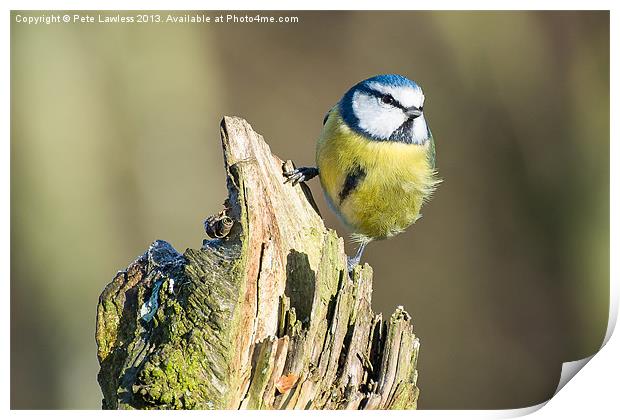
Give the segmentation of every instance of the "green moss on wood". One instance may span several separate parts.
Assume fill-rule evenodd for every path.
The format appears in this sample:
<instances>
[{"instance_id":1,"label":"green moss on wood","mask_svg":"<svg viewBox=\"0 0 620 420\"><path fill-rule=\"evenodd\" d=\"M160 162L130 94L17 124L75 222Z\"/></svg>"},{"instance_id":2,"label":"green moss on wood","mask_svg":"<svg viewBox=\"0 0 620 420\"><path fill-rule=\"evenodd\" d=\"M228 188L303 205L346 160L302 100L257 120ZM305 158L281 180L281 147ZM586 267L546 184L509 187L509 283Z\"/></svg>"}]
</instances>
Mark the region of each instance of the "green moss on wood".
<instances>
[{"instance_id":1,"label":"green moss on wood","mask_svg":"<svg viewBox=\"0 0 620 420\"><path fill-rule=\"evenodd\" d=\"M101 368L98 378L104 396L103 407L129 409L322 408L415 408L419 392L416 386L418 345L407 313L399 308L386 323L370 309L372 269L368 266L355 268L351 278L347 274L343 242L335 231L326 229L305 197L295 207L304 217L288 213L280 220L279 214L288 199L299 199L299 187L283 186L278 174L272 179L267 171L278 171L281 162L271 156L261 155L266 147L246 123L227 119L223 126L229 196L226 205L226 215L234 222L227 237L204 242L201 250L188 249L182 256L164 241L157 241L124 271L118 273L101 294L98 305L96 337ZM280 292L272 298L273 311L268 313L270 330L263 326L261 337L256 331L262 320L257 316L260 304L257 290ZM141 307L151 297L155 284L160 284L155 301L157 305L152 319L141 317ZM252 137L247 143L227 144L229 124L237 130L235 135ZM276 278L262 257L268 249L280 277ZM289 378L292 386L278 389L276 382L281 378Z\"/></svg>"}]
</instances>

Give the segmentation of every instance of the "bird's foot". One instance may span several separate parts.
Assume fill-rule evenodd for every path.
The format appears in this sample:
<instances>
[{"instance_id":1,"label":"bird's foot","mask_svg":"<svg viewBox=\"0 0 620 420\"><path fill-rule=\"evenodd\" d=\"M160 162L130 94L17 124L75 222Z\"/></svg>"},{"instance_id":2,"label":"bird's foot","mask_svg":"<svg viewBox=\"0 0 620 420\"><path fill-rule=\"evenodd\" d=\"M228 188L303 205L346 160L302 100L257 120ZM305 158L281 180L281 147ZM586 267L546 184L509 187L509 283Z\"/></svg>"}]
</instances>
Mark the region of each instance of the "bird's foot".
<instances>
[{"instance_id":1,"label":"bird's foot","mask_svg":"<svg viewBox=\"0 0 620 420\"><path fill-rule=\"evenodd\" d=\"M353 257L347 257L347 266L349 274L351 274L353 270L354 267L359 264L365 248L370 241L371 239L366 238L361 241L358 249L355 256Z\"/></svg>"},{"instance_id":2,"label":"bird's foot","mask_svg":"<svg viewBox=\"0 0 620 420\"><path fill-rule=\"evenodd\" d=\"M307 181L315 177L319 174L318 168L310 167L301 167L292 170L284 171L283 174L286 178L285 183L290 183L294 186L301 182Z\"/></svg>"},{"instance_id":3,"label":"bird's foot","mask_svg":"<svg viewBox=\"0 0 620 420\"><path fill-rule=\"evenodd\" d=\"M353 257L347 257L347 269L349 274L351 274L355 266L357 266L360 262L360 260L361 258L357 256Z\"/></svg>"}]
</instances>

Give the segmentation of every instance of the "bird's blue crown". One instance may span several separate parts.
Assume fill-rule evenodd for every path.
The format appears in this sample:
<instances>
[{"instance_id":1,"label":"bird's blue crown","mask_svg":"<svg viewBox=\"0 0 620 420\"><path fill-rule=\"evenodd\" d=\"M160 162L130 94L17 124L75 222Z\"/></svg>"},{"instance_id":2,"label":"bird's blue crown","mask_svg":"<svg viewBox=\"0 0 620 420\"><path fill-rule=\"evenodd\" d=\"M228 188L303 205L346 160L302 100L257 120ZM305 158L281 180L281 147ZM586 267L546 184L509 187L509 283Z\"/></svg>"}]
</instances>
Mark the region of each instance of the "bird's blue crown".
<instances>
[{"instance_id":1,"label":"bird's blue crown","mask_svg":"<svg viewBox=\"0 0 620 420\"><path fill-rule=\"evenodd\" d=\"M355 86L365 85L367 86L373 82L379 83L383 85L398 87L406 87L419 88L417 83L403 76L396 74L386 74L375 76L362 81Z\"/></svg>"}]
</instances>

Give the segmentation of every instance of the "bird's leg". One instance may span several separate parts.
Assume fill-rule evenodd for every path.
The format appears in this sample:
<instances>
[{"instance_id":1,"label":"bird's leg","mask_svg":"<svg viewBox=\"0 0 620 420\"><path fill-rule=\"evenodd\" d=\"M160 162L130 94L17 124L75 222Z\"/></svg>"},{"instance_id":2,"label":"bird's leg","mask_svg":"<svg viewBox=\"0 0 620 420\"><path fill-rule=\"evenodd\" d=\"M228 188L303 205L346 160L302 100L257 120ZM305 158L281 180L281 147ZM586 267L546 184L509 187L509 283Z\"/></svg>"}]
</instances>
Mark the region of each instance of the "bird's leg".
<instances>
[{"instance_id":1,"label":"bird's leg","mask_svg":"<svg viewBox=\"0 0 620 420\"><path fill-rule=\"evenodd\" d=\"M360 244L360 245L354 257L348 257L347 262L347 266L349 273L351 272L356 265L358 265L361 259L364 250L366 246L370 241L365 241Z\"/></svg>"},{"instance_id":2,"label":"bird's leg","mask_svg":"<svg viewBox=\"0 0 620 420\"><path fill-rule=\"evenodd\" d=\"M293 186L301 182L307 181L315 177L319 174L318 168L312 167L301 167L288 171L284 171L283 175L286 177L285 184L290 182Z\"/></svg>"}]
</instances>

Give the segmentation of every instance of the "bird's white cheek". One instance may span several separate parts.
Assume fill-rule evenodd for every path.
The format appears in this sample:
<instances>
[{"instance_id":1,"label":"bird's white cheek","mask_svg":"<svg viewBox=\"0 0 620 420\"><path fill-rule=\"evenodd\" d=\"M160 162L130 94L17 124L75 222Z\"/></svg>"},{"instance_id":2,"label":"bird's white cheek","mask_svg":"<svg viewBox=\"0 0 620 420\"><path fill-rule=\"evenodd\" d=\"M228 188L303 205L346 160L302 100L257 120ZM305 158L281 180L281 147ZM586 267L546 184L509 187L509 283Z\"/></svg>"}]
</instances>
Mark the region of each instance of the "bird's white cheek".
<instances>
[{"instance_id":1,"label":"bird's white cheek","mask_svg":"<svg viewBox=\"0 0 620 420\"><path fill-rule=\"evenodd\" d=\"M383 110L370 115L370 118L368 118L364 121L360 119L360 126L370 133L380 138L389 138L393 132L401 126L406 120L406 118L400 110L396 109L390 109L388 110Z\"/></svg>"},{"instance_id":2,"label":"bird's white cheek","mask_svg":"<svg viewBox=\"0 0 620 420\"><path fill-rule=\"evenodd\" d=\"M423 144L427 140L428 136L428 130L426 122L423 116L415 119L413 124L412 131L413 131L412 135L414 143L419 144Z\"/></svg>"},{"instance_id":3,"label":"bird's white cheek","mask_svg":"<svg viewBox=\"0 0 620 420\"><path fill-rule=\"evenodd\" d=\"M378 103L377 99L366 94L355 93L353 100L353 110L359 121L360 128L379 138L389 138L393 131L402 125L406 118L402 112L396 108L388 107Z\"/></svg>"}]
</instances>

